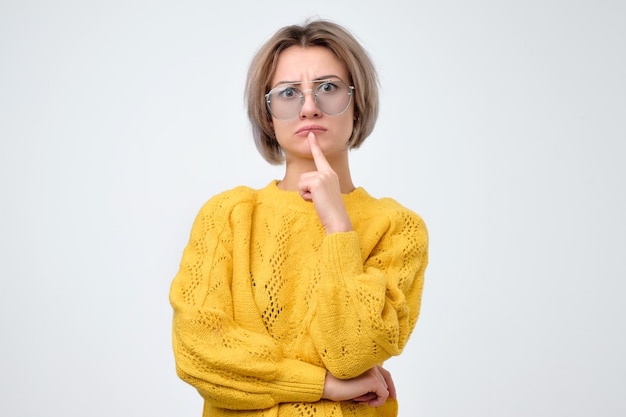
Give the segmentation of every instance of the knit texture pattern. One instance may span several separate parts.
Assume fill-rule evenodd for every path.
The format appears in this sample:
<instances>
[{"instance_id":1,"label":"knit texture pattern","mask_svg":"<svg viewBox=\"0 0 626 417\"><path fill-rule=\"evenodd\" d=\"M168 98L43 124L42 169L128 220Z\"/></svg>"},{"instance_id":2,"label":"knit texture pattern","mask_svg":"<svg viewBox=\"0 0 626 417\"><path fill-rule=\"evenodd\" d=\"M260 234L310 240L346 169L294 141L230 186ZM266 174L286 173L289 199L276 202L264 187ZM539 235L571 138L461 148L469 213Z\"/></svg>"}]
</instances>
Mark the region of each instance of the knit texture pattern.
<instances>
[{"instance_id":1,"label":"knit texture pattern","mask_svg":"<svg viewBox=\"0 0 626 417\"><path fill-rule=\"evenodd\" d=\"M170 301L173 308L173 346L178 376L196 388L204 400L204 417L243 415L260 417L367 416L396 416L397 404L392 399L378 409L350 401L336 402L321 400L326 371L341 379L354 377L402 352L418 319L425 270L428 259L428 239L426 227L419 216L391 199L375 199L360 187L343 197L354 231L325 235L312 203L302 199L298 193L280 190L275 180L261 190L239 187L216 195L203 206L193 224L189 242L184 251L179 271L171 284Z\"/></svg>"}]
</instances>

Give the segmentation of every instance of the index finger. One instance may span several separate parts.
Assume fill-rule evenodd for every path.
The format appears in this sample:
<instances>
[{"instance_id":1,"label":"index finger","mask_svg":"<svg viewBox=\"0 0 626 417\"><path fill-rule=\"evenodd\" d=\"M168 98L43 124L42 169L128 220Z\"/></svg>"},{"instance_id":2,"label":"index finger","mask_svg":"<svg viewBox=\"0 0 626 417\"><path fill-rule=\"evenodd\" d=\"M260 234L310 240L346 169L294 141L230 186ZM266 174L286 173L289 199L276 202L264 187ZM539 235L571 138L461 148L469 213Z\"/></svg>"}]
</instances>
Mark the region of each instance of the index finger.
<instances>
[{"instance_id":1,"label":"index finger","mask_svg":"<svg viewBox=\"0 0 626 417\"><path fill-rule=\"evenodd\" d=\"M332 168L326 158L318 144L316 136L313 132L309 132L307 137L310 147L314 162L318 170L327 170Z\"/></svg>"}]
</instances>

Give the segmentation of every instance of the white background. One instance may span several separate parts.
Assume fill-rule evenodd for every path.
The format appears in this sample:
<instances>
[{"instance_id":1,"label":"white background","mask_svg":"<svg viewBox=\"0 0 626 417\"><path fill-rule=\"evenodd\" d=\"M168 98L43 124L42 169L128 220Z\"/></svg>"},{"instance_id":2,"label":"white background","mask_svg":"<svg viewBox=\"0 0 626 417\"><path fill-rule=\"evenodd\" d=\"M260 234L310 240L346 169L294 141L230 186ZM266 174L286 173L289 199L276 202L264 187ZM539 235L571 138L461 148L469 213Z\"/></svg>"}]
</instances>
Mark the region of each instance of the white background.
<instances>
[{"instance_id":1,"label":"white background","mask_svg":"<svg viewBox=\"0 0 626 417\"><path fill-rule=\"evenodd\" d=\"M423 215L430 230L431 253L420 321L405 353L389 362L398 386L402 417L626 416L626 332L624 300L626 269L626 2L605 0L447 1L229 1L55 1L3 0L0 4L0 337L0 415L5 416L201 416L201 401L194 389L176 378L170 343L171 310L167 296L196 212L209 196L241 183L260 188L283 172L266 164L254 149L243 107L244 76L253 53L277 28L317 15L348 27L370 52L381 74L382 110L376 130L360 150L351 153L354 180L376 197L390 196Z\"/></svg>"}]
</instances>

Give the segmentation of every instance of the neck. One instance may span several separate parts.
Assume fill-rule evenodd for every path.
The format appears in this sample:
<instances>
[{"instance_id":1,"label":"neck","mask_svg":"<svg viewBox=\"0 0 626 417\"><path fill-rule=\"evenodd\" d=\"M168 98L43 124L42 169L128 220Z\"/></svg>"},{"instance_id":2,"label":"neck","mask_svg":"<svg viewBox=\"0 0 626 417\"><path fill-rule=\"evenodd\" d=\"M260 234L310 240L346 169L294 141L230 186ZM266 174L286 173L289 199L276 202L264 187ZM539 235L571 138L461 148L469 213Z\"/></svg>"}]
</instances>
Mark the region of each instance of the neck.
<instances>
[{"instance_id":1,"label":"neck","mask_svg":"<svg viewBox=\"0 0 626 417\"><path fill-rule=\"evenodd\" d=\"M278 184L279 188L288 191L298 191L298 185L301 175L307 172L317 171L317 169L313 160L287 160L284 178ZM346 157L338 160L328 160L338 177L341 193L346 194L352 192L355 188L355 187L352 181L348 161Z\"/></svg>"}]
</instances>

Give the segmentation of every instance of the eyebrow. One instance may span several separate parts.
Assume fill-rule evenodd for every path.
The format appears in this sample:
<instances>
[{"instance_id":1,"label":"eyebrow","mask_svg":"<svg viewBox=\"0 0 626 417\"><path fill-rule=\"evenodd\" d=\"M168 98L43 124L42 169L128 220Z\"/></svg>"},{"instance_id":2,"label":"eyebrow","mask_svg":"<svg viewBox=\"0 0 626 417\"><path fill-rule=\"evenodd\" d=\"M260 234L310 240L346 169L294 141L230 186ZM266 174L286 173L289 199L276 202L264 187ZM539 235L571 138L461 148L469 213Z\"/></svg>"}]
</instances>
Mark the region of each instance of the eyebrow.
<instances>
[{"instance_id":1,"label":"eyebrow","mask_svg":"<svg viewBox=\"0 0 626 417\"><path fill-rule=\"evenodd\" d=\"M333 79L338 79L343 81L341 77L338 76L333 74L328 74L330 75L325 75L321 77L319 77L313 80L308 81L313 83L318 82L325 81ZM280 85L287 84L302 84L308 82L306 81L279 81L271 88L273 88Z\"/></svg>"}]
</instances>

